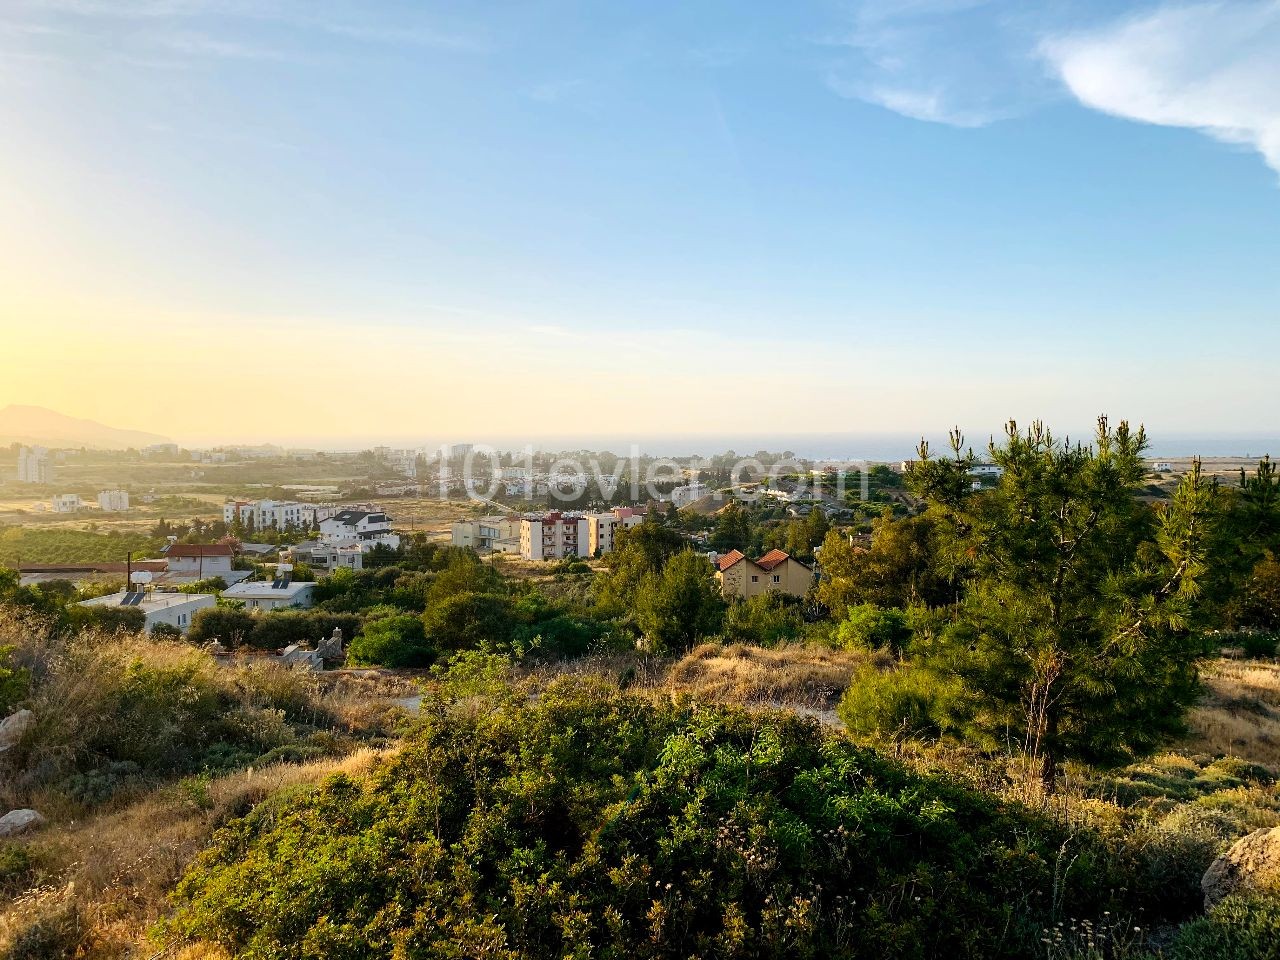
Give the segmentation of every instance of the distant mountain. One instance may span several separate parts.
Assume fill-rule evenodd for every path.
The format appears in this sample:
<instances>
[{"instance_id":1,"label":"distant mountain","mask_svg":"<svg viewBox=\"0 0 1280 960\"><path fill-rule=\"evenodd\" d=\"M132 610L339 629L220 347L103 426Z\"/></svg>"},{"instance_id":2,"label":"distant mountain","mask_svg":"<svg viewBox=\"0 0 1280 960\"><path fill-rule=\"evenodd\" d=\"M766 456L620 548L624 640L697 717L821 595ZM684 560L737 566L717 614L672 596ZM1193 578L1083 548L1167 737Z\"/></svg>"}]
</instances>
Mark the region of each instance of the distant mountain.
<instances>
[{"instance_id":1,"label":"distant mountain","mask_svg":"<svg viewBox=\"0 0 1280 960\"><path fill-rule=\"evenodd\" d=\"M140 448L152 444L169 442L167 437L147 432L114 428L91 420L70 417L42 407L23 405L10 405L0 410L0 444L7 445L15 442L50 447L84 447L100 449L113 449Z\"/></svg>"}]
</instances>

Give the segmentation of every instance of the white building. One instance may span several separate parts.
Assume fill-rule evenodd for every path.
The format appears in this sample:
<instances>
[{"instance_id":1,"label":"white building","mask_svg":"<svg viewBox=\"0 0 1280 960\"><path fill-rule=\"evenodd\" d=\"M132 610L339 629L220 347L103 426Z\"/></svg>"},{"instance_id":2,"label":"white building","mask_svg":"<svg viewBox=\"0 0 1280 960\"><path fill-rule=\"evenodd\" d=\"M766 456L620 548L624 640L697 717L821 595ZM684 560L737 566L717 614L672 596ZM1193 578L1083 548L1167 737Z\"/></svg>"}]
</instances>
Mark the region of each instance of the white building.
<instances>
[{"instance_id":1,"label":"white building","mask_svg":"<svg viewBox=\"0 0 1280 960\"><path fill-rule=\"evenodd\" d=\"M985 479L999 479L1003 474L1003 467L997 464L989 463L980 463L975 465L967 472L972 476Z\"/></svg>"},{"instance_id":2,"label":"white building","mask_svg":"<svg viewBox=\"0 0 1280 960\"><path fill-rule=\"evenodd\" d=\"M97 497L99 508L107 512L123 512L129 510L129 496L127 491L117 489L113 490L104 490L99 492Z\"/></svg>"},{"instance_id":3,"label":"white building","mask_svg":"<svg viewBox=\"0 0 1280 960\"><path fill-rule=\"evenodd\" d=\"M175 443L166 442L146 446L142 448L141 452L143 456L154 457L168 456L170 457L177 456L180 451L179 445Z\"/></svg>"},{"instance_id":4,"label":"white building","mask_svg":"<svg viewBox=\"0 0 1280 960\"><path fill-rule=\"evenodd\" d=\"M171 543L164 551L166 562L166 572L172 577L190 577L197 580L213 577L221 577L226 581L233 573L233 550L228 544L185 544Z\"/></svg>"},{"instance_id":5,"label":"white building","mask_svg":"<svg viewBox=\"0 0 1280 960\"><path fill-rule=\"evenodd\" d=\"M252 526L256 530L276 529L281 530L311 527L337 512L337 507L292 501L278 501L265 499L253 501L230 501L224 504L223 521L230 526L238 519L243 526Z\"/></svg>"},{"instance_id":6,"label":"white building","mask_svg":"<svg viewBox=\"0 0 1280 960\"><path fill-rule=\"evenodd\" d=\"M588 551L590 556L603 555L613 552L616 544L616 536L619 531L631 528L644 522L644 515L639 511L629 508L617 508L609 513L588 515Z\"/></svg>"},{"instance_id":7,"label":"white building","mask_svg":"<svg viewBox=\"0 0 1280 960\"><path fill-rule=\"evenodd\" d=\"M82 500L78 494L68 493L59 494L52 496L51 505L53 512L58 513L73 513L79 510L82 505Z\"/></svg>"},{"instance_id":8,"label":"white building","mask_svg":"<svg viewBox=\"0 0 1280 960\"><path fill-rule=\"evenodd\" d=\"M292 582L284 580L276 580L271 582L243 582L235 584L222 592L222 598L243 601L246 609L268 611L292 608L307 608L313 605L315 584L311 582Z\"/></svg>"},{"instance_id":9,"label":"white building","mask_svg":"<svg viewBox=\"0 0 1280 960\"><path fill-rule=\"evenodd\" d=\"M290 555L296 560L314 568L330 572L340 569L362 570L364 552L358 543L328 544L320 542L310 542L296 545L290 549Z\"/></svg>"},{"instance_id":10,"label":"white building","mask_svg":"<svg viewBox=\"0 0 1280 960\"><path fill-rule=\"evenodd\" d=\"M1171 461L1158 460L1151 463L1151 470L1158 473L1173 472L1173 465Z\"/></svg>"},{"instance_id":11,"label":"white building","mask_svg":"<svg viewBox=\"0 0 1280 960\"><path fill-rule=\"evenodd\" d=\"M674 487L671 492L671 501L678 509L686 506L710 494L712 490L706 483L695 481L685 485Z\"/></svg>"},{"instance_id":12,"label":"white building","mask_svg":"<svg viewBox=\"0 0 1280 960\"><path fill-rule=\"evenodd\" d=\"M384 512L346 509L320 522L321 541L328 544L337 545L356 542L365 550L371 550L374 546L383 545L393 549L399 549L400 537L391 531L391 519Z\"/></svg>"},{"instance_id":13,"label":"white building","mask_svg":"<svg viewBox=\"0 0 1280 960\"><path fill-rule=\"evenodd\" d=\"M80 602L79 606L92 607L106 606L121 607L133 607L142 611L145 619L145 629L149 631L161 623L175 627L185 633L190 629L192 616L199 610L215 606L217 598L210 594L199 594L121 591L117 593Z\"/></svg>"},{"instance_id":14,"label":"white building","mask_svg":"<svg viewBox=\"0 0 1280 960\"><path fill-rule=\"evenodd\" d=\"M589 523L586 517L553 512L534 519L526 518L521 520L520 543L520 556L530 560L548 560L569 557L586 557L590 555L589 536Z\"/></svg>"},{"instance_id":15,"label":"white building","mask_svg":"<svg viewBox=\"0 0 1280 960\"><path fill-rule=\"evenodd\" d=\"M18 458L18 480L23 483L44 484L52 482L53 474L48 449L41 447L20 447Z\"/></svg>"},{"instance_id":16,"label":"white building","mask_svg":"<svg viewBox=\"0 0 1280 960\"><path fill-rule=\"evenodd\" d=\"M494 550L496 541L519 538L521 517L494 515L454 522L451 526L451 542L453 546L470 548L480 552Z\"/></svg>"}]
</instances>

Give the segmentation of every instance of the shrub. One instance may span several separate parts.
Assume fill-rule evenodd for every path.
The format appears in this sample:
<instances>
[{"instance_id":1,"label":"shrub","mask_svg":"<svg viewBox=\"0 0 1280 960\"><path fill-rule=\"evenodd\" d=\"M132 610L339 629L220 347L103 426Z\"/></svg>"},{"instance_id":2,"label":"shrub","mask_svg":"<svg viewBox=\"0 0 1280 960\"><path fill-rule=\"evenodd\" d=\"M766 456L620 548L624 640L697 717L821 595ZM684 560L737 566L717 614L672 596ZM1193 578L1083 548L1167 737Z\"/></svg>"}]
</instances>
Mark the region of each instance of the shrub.
<instances>
[{"instance_id":1,"label":"shrub","mask_svg":"<svg viewBox=\"0 0 1280 960\"><path fill-rule=\"evenodd\" d=\"M354 664L394 667L428 667L435 659L437 652L428 644L422 618L407 614L398 614L371 621L366 625L362 634L351 641L348 653Z\"/></svg>"},{"instance_id":2,"label":"shrub","mask_svg":"<svg viewBox=\"0 0 1280 960\"><path fill-rule=\"evenodd\" d=\"M948 703L955 693L930 674L907 665L885 671L869 664L862 667L854 674L838 708L838 714L850 732L861 736L906 739L915 738L936 739L948 730Z\"/></svg>"},{"instance_id":3,"label":"shrub","mask_svg":"<svg viewBox=\"0 0 1280 960\"><path fill-rule=\"evenodd\" d=\"M1255 896L1251 897L1228 897L1213 907L1206 916L1186 924L1179 930L1168 952L1169 960L1280 960L1280 899Z\"/></svg>"},{"instance_id":4,"label":"shrub","mask_svg":"<svg viewBox=\"0 0 1280 960\"><path fill-rule=\"evenodd\" d=\"M769 647L795 640L803 633L804 623L796 602L782 594L766 593L740 601L730 603L725 615L724 632L727 639L736 642L744 642Z\"/></svg>"},{"instance_id":5,"label":"shrub","mask_svg":"<svg viewBox=\"0 0 1280 960\"><path fill-rule=\"evenodd\" d=\"M1110 862L1099 837L1080 829L1070 837L1038 816L941 780L915 774L797 717L630 698L597 679L567 678L544 689L536 702L504 685L510 665L472 652L441 677L449 695L424 702L420 725L401 751L362 779L335 775L308 793L265 804L222 830L177 886L173 935L215 941L231 953L267 958L484 957L733 957L1018 958L1039 954L1041 931L1057 914L1092 916L1134 907L1137 897L1102 880ZM485 708L468 707L470 693L485 696Z\"/></svg>"},{"instance_id":6,"label":"shrub","mask_svg":"<svg viewBox=\"0 0 1280 960\"><path fill-rule=\"evenodd\" d=\"M836 633L838 642L847 649L881 649L896 654L902 653L911 637L911 631L906 614L902 611L894 608L881 608L871 604L862 604L850 607L844 620L839 623Z\"/></svg>"},{"instance_id":7,"label":"shrub","mask_svg":"<svg viewBox=\"0 0 1280 960\"><path fill-rule=\"evenodd\" d=\"M28 671L14 665L12 661L14 646L0 646L0 720L8 715L26 695L30 679Z\"/></svg>"},{"instance_id":8,"label":"shrub","mask_svg":"<svg viewBox=\"0 0 1280 960\"><path fill-rule=\"evenodd\" d=\"M275 611L252 615L255 622L247 643L257 649L276 650L295 644L306 644L313 645L323 638L330 636L335 628L342 630L344 638L349 642L361 627L361 618L353 614L331 613L324 611Z\"/></svg>"},{"instance_id":9,"label":"shrub","mask_svg":"<svg viewBox=\"0 0 1280 960\"><path fill-rule=\"evenodd\" d=\"M508 598L493 594L464 592L450 595L433 603L423 616L424 633L429 646L441 652L470 649L506 650L515 626L511 612L512 603Z\"/></svg>"},{"instance_id":10,"label":"shrub","mask_svg":"<svg viewBox=\"0 0 1280 960\"><path fill-rule=\"evenodd\" d=\"M218 606L197 610L192 618L192 622L188 637L192 642L201 643L217 640L231 648L246 645L255 625L254 615L242 609Z\"/></svg>"}]
</instances>

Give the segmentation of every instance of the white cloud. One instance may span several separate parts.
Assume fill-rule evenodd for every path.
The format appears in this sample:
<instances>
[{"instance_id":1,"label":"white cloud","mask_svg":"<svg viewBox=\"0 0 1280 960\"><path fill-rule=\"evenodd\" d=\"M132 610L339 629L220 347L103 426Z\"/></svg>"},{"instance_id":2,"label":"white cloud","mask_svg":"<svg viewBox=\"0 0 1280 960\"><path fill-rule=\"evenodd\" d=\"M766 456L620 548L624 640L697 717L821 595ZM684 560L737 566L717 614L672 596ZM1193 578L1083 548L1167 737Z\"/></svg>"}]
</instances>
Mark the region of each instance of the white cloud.
<instances>
[{"instance_id":1,"label":"white cloud","mask_svg":"<svg viewBox=\"0 0 1280 960\"><path fill-rule=\"evenodd\" d=\"M1222 2L1163 6L1153 12L1097 30L1054 37L1042 43L1040 51L1074 96L1086 106L1117 116L1148 123L1196 129L1224 142L1245 145L1260 152L1271 167L1280 173L1280 1Z\"/></svg>"},{"instance_id":2,"label":"white cloud","mask_svg":"<svg viewBox=\"0 0 1280 960\"><path fill-rule=\"evenodd\" d=\"M976 127L1023 113L1053 95L1041 66L1030 53L1043 29L1045 15L1012 0L859 0L853 5L848 30L824 42L841 54L827 69L827 85L840 96L869 102L912 118L962 127Z\"/></svg>"}]
</instances>

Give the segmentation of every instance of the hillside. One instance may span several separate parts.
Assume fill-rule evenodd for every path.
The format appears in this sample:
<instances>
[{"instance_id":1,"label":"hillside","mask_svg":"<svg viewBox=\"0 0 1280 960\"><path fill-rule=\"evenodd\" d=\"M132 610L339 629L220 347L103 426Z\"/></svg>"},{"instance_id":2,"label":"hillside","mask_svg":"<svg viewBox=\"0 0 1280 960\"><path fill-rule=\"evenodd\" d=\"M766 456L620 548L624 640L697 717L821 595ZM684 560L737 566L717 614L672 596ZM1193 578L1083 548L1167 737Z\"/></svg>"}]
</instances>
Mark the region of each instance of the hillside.
<instances>
[{"instance_id":1,"label":"hillside","mask_svg":"<svg viewBox=\"0 0 1280 960\"><path fill-rule=\"evenodd\" d=\"M0 444L18 443L51 447L86 447L98 449L118 449L137 448L168 441L168 437L143 431L116 428L90 420L71 417L43 407L15 404L0 409Z\"/></svg>"}]
</instances>

